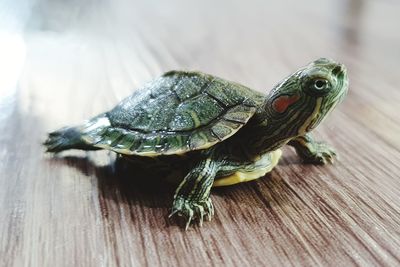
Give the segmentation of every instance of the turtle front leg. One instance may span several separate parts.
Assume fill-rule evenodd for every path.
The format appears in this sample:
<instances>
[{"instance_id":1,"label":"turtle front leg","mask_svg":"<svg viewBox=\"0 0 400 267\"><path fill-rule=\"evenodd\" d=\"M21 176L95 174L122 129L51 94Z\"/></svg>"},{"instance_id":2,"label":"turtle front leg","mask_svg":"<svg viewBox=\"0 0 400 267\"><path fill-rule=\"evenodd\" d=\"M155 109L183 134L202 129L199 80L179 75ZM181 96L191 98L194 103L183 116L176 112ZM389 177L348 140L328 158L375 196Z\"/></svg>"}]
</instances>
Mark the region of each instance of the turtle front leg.
<instances>
[{"instance_id":1,"label":"turtle front leg","mask_svg":"<svg viewBox=\"0 0 400 267\"><path fill-rule=\"evenodd\" d=\"M175 192L172 210L170 217L175 214L186 217L187 221L186 225L186 229L188 228L192 220L198 219L201 227L203 221L203 217L206 216L210 221L214 213L214 209L210 197L210 191L213 184L216 173L217 173L219 164L210 157L199 162L195 166L185 177Z\"/></svg>"},{"instance_id":2,"label":"turtle front leg","mask_svg":"<svg viewBox=\"0 0 400 267\"><path fill-rule=\"evenodd\" d=\"M303 136L301 136L294 138L287 144L294 147L297 153L304 161L309 163L320 164L333 163L336 154L333 148L326 144L322 142L316 142L310 134L306 134Z\"/></svg>"}]
</instances>

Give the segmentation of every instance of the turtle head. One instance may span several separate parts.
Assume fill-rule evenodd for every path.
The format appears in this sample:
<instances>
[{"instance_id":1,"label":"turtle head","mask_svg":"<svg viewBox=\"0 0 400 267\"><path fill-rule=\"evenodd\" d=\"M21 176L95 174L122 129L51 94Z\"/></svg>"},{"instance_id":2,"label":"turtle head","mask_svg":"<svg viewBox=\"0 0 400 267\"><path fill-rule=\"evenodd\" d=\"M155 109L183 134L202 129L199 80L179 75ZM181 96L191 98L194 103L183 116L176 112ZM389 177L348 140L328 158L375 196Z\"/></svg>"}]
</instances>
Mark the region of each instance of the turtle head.
<instances>
[{"instance_id":1,"label":"turtle head","mask_svg":"<svg viewBox=\"0 0 400 267\"><path fill-rule=\"evenodd\" d=\"M288 127L280 127L285 133L281 132L287 137L292 137L304 134L314 129L345 96L348 89L348 81L347 72L345 66L332 60L324 58L321 58L314 61L285 79L272 90L267 99L265 108L272 118L272 121L279 121L280 125L285 125Z\"/></svg>"}]
</instances>

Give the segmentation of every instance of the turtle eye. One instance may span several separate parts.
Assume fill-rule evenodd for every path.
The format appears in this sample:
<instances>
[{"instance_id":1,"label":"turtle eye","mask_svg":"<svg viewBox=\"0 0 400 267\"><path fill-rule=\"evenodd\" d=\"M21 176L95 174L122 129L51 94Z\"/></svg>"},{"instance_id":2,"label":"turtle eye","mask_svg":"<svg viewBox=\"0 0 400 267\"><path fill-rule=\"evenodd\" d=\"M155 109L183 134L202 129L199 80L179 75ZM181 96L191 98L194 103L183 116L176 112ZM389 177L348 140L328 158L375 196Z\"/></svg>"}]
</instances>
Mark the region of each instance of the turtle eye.
<instances>
[{"instance_id":1,"label":"turtle eye","mask_svg":"<svg viewBox=\"0 0 400 267\"><path fill-rule=\"evenodd\" d=\"M315 80L313 85L315 90L324 90L328 85L328 81L326 80L321 79L317 79Z\"/></svg>"},{"instance_id":2,"label":"turtle eye","mask_svg":"<svg viewBox=\"0 0 400 267\"><path fill-rule=\"evenodd\" d=\"M330 91L331 87L331 85L329 81L323 78L314 78L316 79L308 80L310 81L306 84L306 88L305 89L308 94L316 96L322 96L326 94Z\"/></svg>"}]
</instances>

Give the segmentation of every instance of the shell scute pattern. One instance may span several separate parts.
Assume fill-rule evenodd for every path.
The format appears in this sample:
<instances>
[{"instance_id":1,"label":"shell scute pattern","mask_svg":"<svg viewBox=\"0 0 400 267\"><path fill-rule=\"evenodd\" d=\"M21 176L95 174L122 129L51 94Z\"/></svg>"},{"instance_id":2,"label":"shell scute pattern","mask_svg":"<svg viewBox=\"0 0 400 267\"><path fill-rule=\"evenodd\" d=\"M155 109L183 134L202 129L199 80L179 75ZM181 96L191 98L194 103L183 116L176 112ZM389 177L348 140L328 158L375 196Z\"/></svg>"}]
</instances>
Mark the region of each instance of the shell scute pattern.
<instances>
[{"instance_id":1,"label":"shell scute pattern","mask_svg":"<svg viewBox=\"0 0 400 267\"><path fill-rule=\"evenodd\" d=\"M212 133L218 138L218 139L223 140L223 137L226 136L231 135L233 129L226 126L221 123L218 123L212 127L211 128Z\"/></svg>"},{"instance_id":2,"label":"shell scute pattern","mask_svg":"<svg viewBox=\"0 0 400 267\"><path fill-rule=\"evenodd\" d=\"M179 102L174 95L167 95L162 98L162 104L160 104L160 101L154 101L154 105L152 105L153 110L149 109L146 113L151 115L150 121L146 129L152 129L152 131L156 131L169 130L169 125L171 121L175 114L175 109L177 105L178 107Z\"/></svg>"},{"instance_id":3,"label":"shell scute pattern","mask_svg":"<svg viewBox=\"0 0 400 267\"><path fill-rule=\"evenodd\" d=\"M146 83L140 91L144 91L150 90L151 94L150 97L155 98L159 97L160 95L164 95L169 94L169 90L176 84L176 79L172 76L165 76L164 74L164 76L157 78L152 81Z\"/></svg>"},{"instance_id":4,"label":"shell scute pattern","mask_svg":"<svg viewBox=\"0 0 400 267\"><path fill-rule=\"evenodd\" d=\"M221 104L225 107L230 107L236 105L239 103L243 102L244 98L243 96L236 94L232 94L230 91L233 89L237 89L235 88L230 88L229 84L228 82L217 78L213 80L212 84L206 88L205 93L206 91L207 95L215 99Z\"/></svg>"},{"instance_id":5,"label":"shell scute pattern","mask_svg":"<svg viewBox=\"0 0 400 267\"><path fill-rule=\"evenodd\" d=\"M225 120L237 123L245 124L246 123L248 119L248 115L246 114L253 112L254 108L255 107L251 107L240 105L232 108L229 112L224 115L224 118Z\"/></svg>"},{"instance_id":6,"label":"shell scute pattern","mask_svg":"<svg viewBox=\"0 0 400 267\"><path fill-rule=\"evenodd\" d=\"M212 120L218 117L225 109L219 105L218 102L211 98L206 95L201 94L191 99L180 104L176 110L175 117L170 125L170 129L174 131L184 130L188 130L200 127L208 124Z\"/></svg>"},{"instance_id":7,"label":"shell scute pattern","mask_svg":"<svg viewBox=\"0 0 400 267\"><path fill-rule=\"evenodd\" d=\"M183 78L182 76L176 86L171 89L175 91L175 92L181 102L182 102L193 97L197 95L201 92L201 89L209 84L209 80L205 77L188 76L184 76Z\"/></svg>"},{"instance_id":8,"label":"shell scute pattern","mask_svg":"<svg viewBox=\"0 0 400 267\"><path fill-rule=\"evenodd\" d=\"M256 93L247 88L210 75L197 72L181 72L173 71L165 74L152 82L146 84L143 88L124 100L115 108L101 117L92 119L97 120L102 117L102 122L92 121L86 125L92 125L90 130L83 130L85 140L98 147L107 148L123 154L149 156L183 153L194 150L207 148L231 136L247 122L255 112L257 106L261 104L262 98ZM99 131L102 126L104 130Z\"/></svg>"},{"instance_id":9,"label":"shell scute pattern","mask_svg":"<svg viewBox=\"0 0 400 267\"><path fill-rule=\"evenodd\" d=\"M138 146L139 145L137 141L139 139L137 135L135 134L126 134L126 132L123 136L123 138L117 143L114 146L115 149L124 150L130 150L136 146L134 145Z\"/></svg>"}]
</instances>

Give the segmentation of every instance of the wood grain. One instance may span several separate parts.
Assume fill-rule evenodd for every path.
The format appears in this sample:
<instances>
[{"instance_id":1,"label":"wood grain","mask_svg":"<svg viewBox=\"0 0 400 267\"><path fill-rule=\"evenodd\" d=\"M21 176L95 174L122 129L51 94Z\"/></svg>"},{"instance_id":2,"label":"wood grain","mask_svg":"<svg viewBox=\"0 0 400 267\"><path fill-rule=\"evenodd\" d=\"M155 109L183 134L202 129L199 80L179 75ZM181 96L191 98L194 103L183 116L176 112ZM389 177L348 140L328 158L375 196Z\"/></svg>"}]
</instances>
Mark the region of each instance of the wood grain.
<instances>
[{"instance_id":1,"label":"wood grain","mask_svg":"<svg viewBox=\"0 0 400 267\"><path fill-rule=\"evenodd\" d=\"M157 0L139 1L118 0L114 1L55 1L43 0L15 1L7 0L0 5L0 199L0 266L398 266L400 262L400 121L398 105L400 101L400 68L399 1L342 0L338 1L227 1L161 1ZM46 133L64 125L73 125L110 108L145 82L171 69L200 70L242 83L261 91L268 91L281 79L299 67L320 56L330 57L347 64L351 81L350 91L346 100L316 132L319 138L327 141L337 148L340 158L333 166L302 165L291 149L285 149L284 158L272 173L257 181L213 190L212 195L217 214L212 222L183 231L179 222L167 218L174 187L155 182L146 175L127 168L116 168L113 154L105 152L69 152L54 158L45 154L41 145Z\"/></svg>"}]
</instances>

